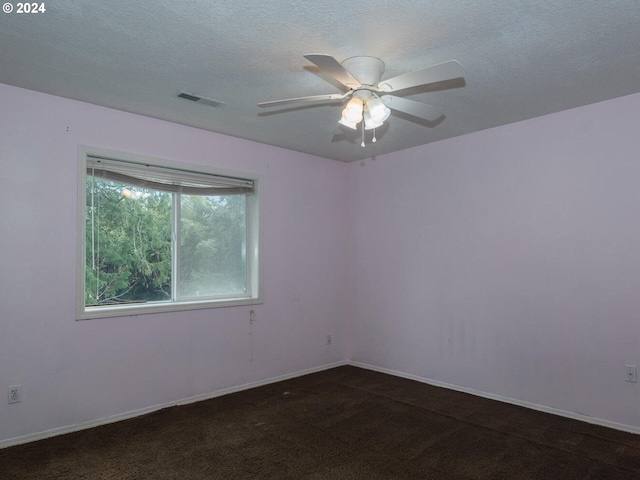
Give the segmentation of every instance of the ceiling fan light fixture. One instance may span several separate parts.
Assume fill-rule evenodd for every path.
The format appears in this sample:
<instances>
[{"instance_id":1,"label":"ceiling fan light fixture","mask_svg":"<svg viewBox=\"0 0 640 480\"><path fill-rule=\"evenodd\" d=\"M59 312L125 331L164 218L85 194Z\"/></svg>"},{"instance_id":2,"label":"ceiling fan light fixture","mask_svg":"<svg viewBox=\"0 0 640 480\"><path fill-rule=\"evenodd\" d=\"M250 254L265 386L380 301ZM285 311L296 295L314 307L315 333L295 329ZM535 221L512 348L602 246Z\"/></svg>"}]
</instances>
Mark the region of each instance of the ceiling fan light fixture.
<instances>
[{"instance_id":1,"label":"ceiling fan light fixture","mask_svg":"<svg viewBox=\"0 0 640 480\"><path fill-rule=\"evenodd\" d=\"M382 121L379 122L374 120L371 116L370 111L366 108L365 107L363 118L364 118L364 122L365 130L371 130L379 127L383 125L384 122Z\"/></svg>"},{"instance_id":2,"label":"ceiling fan light fixture","mask_svg":"<svg viewBox=\"0 0 640 480\"><path fill-rule=\"evenodd\" d=\"M363 111L364 105L361 99L353 97L347 104L342 113L342 117L339 123L355 130L357 124L361 122L363 118Z\"/></svg>"},{"instance_id":3,"label":"ceiling fan light fixture","mask_svg":"<svg viewBox=\"0 0 640 480\"><path fill-rule=\"evenodd\" d=\"M373 121L381 124L389 118L390 114L390 109L386 107L380 98L374 95L367 101L366 106L370 116Z\"/></svg>"},{"instance_id":4,"label":"ceiling fan light fixture","mask_svg":"<svg viewBox=\"0 0 640 480\"><path fill-rule=\"evenodd\" d=\"M350 120L345 119L344 116L339 120L339 122L338 123L347 127L351 129L356 130L357 126L357 124L349 121Z\"/></svg>"}]
</instances>

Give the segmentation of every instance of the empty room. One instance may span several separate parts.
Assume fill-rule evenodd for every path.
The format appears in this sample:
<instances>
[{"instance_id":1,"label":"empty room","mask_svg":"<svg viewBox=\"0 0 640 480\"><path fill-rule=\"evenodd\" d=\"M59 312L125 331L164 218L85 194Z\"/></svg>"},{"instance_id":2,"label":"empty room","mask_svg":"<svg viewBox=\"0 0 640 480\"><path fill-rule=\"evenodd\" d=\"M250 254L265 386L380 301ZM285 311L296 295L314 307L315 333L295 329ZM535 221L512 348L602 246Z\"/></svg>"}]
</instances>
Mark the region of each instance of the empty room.
<instances>
[{"instance_id":1,"label":"empty room","mask_svg":"<svg viewBox=\"0 0 640 480\"><path fill-rule=\"evenodd\" d=\"M635 0L605 2L353 1L196 2L47 0L33 3L4 2L0 24L0 479L451 479L640 479L640 157L640 4Z\"/></svg>"}]
</instances>

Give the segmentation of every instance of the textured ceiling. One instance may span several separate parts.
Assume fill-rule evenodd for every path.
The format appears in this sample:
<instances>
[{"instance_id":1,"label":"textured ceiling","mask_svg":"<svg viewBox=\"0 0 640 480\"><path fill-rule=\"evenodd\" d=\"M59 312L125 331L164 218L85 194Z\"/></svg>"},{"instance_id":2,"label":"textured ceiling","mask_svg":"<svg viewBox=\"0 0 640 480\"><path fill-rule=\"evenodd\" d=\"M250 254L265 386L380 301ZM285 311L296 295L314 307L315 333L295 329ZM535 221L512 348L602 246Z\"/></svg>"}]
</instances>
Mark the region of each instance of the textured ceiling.
<instances>
[{"instance_id":1,"label":"textured ceiling","mask_svg":"<svg viewBox=\"0 0 640 480\"><path fill-rule=\"evenodd\" d=\"M175 122L342 161L357 160L640 91L640 1L540 0L529 2L506 0L451 0L444 2L420 0L357 0L221 1L117 0L109 1L47 0L45 14L0 13L0 82ZM340 103L311 104L266 110L256 107L259 102L294 97L341 92L342 86L303 57L307 53L326 53L341 61L355 55L377 56L387 64L383 79L453 59L465 65L465 80L401 92L408 98L444 108L445 117L434 124L396 113L377 132L378 142L360 148L360 134L339 125ZM224 102L222 106L212 107L176 98L180 90Z\"/></svg>"}]
</instances>

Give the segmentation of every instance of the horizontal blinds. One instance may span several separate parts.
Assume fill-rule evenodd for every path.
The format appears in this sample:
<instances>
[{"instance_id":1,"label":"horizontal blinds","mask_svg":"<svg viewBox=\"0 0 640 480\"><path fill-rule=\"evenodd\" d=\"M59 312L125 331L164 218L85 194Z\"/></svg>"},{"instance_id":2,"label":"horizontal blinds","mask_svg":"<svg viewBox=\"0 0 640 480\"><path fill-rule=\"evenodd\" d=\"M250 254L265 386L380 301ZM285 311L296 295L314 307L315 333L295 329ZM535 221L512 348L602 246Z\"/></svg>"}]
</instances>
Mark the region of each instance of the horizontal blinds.
<instances>
[{"instance_id":1,"label":"horizontal blinds","mask_svg":"<svg viewBox=\"0 0 640 480\"><path fill-rule=\"evenodd\" d=\"M146 189L191 195L213 195L218 196L225 195L252 194L255 186L252 180L203 173L184 170L109 159L91 156L87 156L87 175Z\"/></svg>"}]
</instances>

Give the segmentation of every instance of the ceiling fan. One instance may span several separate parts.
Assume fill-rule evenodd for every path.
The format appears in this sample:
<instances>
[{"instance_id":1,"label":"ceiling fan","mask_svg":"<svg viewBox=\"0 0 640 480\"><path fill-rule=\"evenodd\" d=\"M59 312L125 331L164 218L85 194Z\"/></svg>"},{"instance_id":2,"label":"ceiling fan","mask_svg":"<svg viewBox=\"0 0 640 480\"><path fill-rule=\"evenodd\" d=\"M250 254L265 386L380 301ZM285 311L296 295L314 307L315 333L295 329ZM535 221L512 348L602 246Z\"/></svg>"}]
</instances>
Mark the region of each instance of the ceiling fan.
<instances>
[{"instance_id":1,"label":"ceiling fan","mask_svg":"<svg viewBox=\"0 0 640 480\"><path fill-rule=\"evenodd\" d=\"M434 121L443 115L443 111L437 107L389 94L410 88L462 77L465 72L463 67L459 62L452 60L381 81L385 65L383 61L377 58L368 56L354 56L339 63L333 56L326 54L307 54L303 56L349 89L345 93L316 95L263 102L258 104L259 107L274 107L300 103L343 100L351 97L343 111L339 123L354 130L361 123L363 139L361 146L365 147L364 138L364 130L371 130L381 126L389 117L392 110L429 121ZM374 129L373 143L376 141Z\"/></svg>"}]
</instances>

